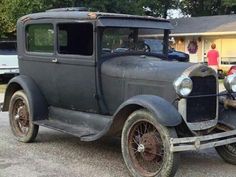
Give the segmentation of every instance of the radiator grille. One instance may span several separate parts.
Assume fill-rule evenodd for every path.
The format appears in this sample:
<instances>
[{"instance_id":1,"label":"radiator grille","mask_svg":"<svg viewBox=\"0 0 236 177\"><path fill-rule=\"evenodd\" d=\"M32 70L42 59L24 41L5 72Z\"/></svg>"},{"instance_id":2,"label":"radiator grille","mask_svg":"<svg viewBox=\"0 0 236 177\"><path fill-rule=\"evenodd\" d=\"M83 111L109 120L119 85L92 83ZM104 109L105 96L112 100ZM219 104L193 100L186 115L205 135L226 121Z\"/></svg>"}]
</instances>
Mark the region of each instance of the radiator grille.
<instances>
[{"instance_id":1,"label":"radiator grille","mask_svg":"<svg viewBox=\"0 0 236 177\"><path fill-rule=\"evenodd\" d=\"M189 98L187 100L187 122L193 123L195 122L199 122L211 120L216 118L216 111L217 105L216 101L217 97L215 96L209 96L209 97ZM192 77L191 78L193 82L193 88L191 94L188 96L196 96L207 95L216 94L217 90L216 83L216 79L214 76L200 77L194 77L196 76Z\"/></svg>"}]
</instances>

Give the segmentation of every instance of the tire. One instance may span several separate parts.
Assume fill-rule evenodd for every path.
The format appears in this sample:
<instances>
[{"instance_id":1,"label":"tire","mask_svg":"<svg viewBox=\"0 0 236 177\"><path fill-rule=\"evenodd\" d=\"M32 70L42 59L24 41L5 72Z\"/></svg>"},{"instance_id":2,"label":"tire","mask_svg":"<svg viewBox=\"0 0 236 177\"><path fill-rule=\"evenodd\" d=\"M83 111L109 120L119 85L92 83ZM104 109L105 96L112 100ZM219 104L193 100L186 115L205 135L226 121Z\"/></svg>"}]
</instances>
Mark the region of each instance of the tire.
<instances>
[{"instance_id":1,"label":"tire","mask_svg":"<svg viewBox=\"0 0 236 177\"><path fill-rule=\"evenodd\" d=\"M231 164L236 165L236 143L232 144L231 144L220 146L219 146L215 148L220 157L226 162Z\"/></svg>"},{"instance_id":2,"label":"tire","mask_svg":"<svg viewBox=\"0 0 236 177\"><path fill-rule=\"evenodd\" d=\"M179 153L172 153L170 150L170 137L177 137L176 133L174 128L168 128L160 124L150 112L146 110L142 109L134 112L128 117L123 128L121 141L122 153L125 163L131 175L135 177L169 177L174 176L178 168L179 157Z\"/></svg>"},{"instance_id":3,"label":"tire","mask_svg":"<svg viewBox=\"0 0 236 177\"><path fill-rule=\"evenodd\" d=\"M26 143L33 142L35 139L38 133L39 126L38 125L34 125L32 121L32 117L28 99L24 91L20 90L20 91L15 92L11 98L9 106L9 119L12 132L15 137L18 141Z\"/></svg>"}]
</instances>

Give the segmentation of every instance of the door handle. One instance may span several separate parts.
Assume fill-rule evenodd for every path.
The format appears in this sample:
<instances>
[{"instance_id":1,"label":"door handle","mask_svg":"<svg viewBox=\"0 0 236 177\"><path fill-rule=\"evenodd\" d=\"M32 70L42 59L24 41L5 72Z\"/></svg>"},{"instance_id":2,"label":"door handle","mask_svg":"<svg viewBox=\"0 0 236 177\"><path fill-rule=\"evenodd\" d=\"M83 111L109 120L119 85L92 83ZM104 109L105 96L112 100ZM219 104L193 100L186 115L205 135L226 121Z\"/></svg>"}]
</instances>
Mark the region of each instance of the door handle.
<instances>
[{"instance_id":1,"label":"door handle","mask_svg":"<svg viewBox=\"0 0 236 177\"><path fill-rule=\"evenodd\" d=\"M52 59L53 64L54 63L58 63L58 59L56 58L54 59Z\"/></svg>"}]
</instances>

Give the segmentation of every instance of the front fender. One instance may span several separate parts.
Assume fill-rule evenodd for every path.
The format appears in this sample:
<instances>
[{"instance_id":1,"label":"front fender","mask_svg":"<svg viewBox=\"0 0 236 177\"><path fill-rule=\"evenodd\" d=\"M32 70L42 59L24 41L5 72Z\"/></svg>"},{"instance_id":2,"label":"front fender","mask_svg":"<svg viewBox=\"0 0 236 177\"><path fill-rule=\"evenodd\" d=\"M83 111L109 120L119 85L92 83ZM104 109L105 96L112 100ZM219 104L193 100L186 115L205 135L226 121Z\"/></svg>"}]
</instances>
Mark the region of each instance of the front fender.
<instances>
[{"instance_id":1,"label":"front fender","mask_svg":"<svg viewBox=\"0 0 236 177\"><path fill-rule=\"evenodd\" d=\"M131 98L124 102L117 110L115 115L121 111L124 108L129 105L138 105L150 111L154 115L158 122L165 126L175 126L179 125L182 121L182 117L181 116L177 110L172 104L160 97L151 95L139 95Z\"/></svg>"},{"instance_id":2,"label":"front fender","mask_svg":"<svg viewBox=\"0 0 236 177\"><path fill-rule=\"evenodd\" d=\"M125 122L129 116L133 112L140 109L146 109L150 111L152 113L159 123L165 126L169 127L173 127L178 125L182 123L182 118L181 116L174 106L162 98L157 96L149 95L139 95L131 98L124 102L117 110L113 116L113 118L110 124L107 128L105 128L104 132L107 132L107 135L119 135L122 130Z\"/></svg>"},{"instance_id":3,"label":"front fender","mask_svg":"<svg viewBox=\"0 0 236 177\"><path fill-rule=\"evenodd\" d=\"M15 77L9 81L5 94L3 107L2 111L8 111L9 107L10 100L12 96L16 91L20 90L24 90L24 91L26 94L28 99L31 112L33 120L34 121L40 120L44 119L48 117L48 105L45 99L40 90L34 81L29 77L22 75Z\"/></svg>"},{"instance_id":4,"label":"front fender","mask_svg":"<svg viewBox=\"0 0 236 177\"><path fill-rule=\"evenodd\" d=\"M228 109L222 108L221 110L220 108L219 115L219 123L226 125L226 126L231 128L232 129L236 129L236 109Z\"/></svg>"},{"instance_id":5,"label":"front fender","mask_svg":"<svg viewBox=\"0 0 236 177\"><path fill-rule=\"evenodd\" d=\"M108 124L103 130L96 138L97 139L105 135L108 136L120 136L122 130L126 120L128 119L129 115L133 113L135 111L141 109L146 109L152 113L159 123L165 126L170 127L174 127L182 123L182 117L173 105L167 101L160 97L151 95L139 95L133 97L129 99L119 106L119 107Z\"/></svg>"}]
</instances>

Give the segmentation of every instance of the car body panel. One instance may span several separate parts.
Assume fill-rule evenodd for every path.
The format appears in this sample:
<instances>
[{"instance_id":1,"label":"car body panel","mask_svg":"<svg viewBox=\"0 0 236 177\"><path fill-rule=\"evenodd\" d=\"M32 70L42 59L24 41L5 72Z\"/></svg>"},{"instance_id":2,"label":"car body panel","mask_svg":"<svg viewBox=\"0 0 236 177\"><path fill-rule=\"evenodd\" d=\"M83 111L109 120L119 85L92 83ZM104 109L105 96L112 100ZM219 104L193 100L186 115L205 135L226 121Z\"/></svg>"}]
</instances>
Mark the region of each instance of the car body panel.
<instances>
[{"instance_id":1,"label":"car body panel","mask_svg":"<svg viewBox=\"0 0 236 177\"><path fill-rule=\"evenodd\" d=\"M67 12L63 11L52 11L48 12L26 15L18 20L17 27L19 64L20 68L21 76L11 80L6 93L6 98L4 102L4 110L6 111L8 107L11 94L18 89L23 89L29 98L33 115L33 119L36 124L47 126L76 135L85 141L90 141L95 140L116 130L120 131L128 117L133 111L140 109L145 109L153 113L157 121L165 126L174 127L181 131L185 131L179 128L179 124L184 124L190 131L193 135L202 131L214 129L218 120L218 103L210 107L215 116L213 118L214 124L210 124L207 128L199 126L206 123L202 121L198 123L197 118L191 128L187 122L192 118L188 116L188 103L199 109L190 110L191 115L201 116L202 104L207 102L209 97L215 97L218 102L218 82L214 71L203 65L174 61L168 58L168 50L169 34L172 27L168 20L151 17L147 17L117 14L70 11ZM66 54L60 53L59 38L59 24L80 24L89 23L93 25L92 31L93 39L93 53L88 55L70 53ZM27 51L27 45L26 36L27 25L34 24L46 24L53 26L48 32L52 34L53 44L53 49L52 53L44 52ZM139 27L143 29L150 28L161 29L163 37L163 48L162 53L148 52L142 51L138 53L137 47ZM129 32L124 39L134 44L133 53L128 49L119 45L109 48L104 47L104 51L108 55L102 56L102 45L103 33L106 27L125 28L129 29ZM178 96L172 82L183 75L192 79L194 86L194 94L192 98ZM205 85L198 81L210 81L208 86L213 90L210 94L204 90ZM72 48L76 45L78 41L74 41ZM169 50L169 54L175 54L175 52ZM112 50L117 48L117 52L112 53ZM41 106L36 110L37 104ZM196 100L196 103L190 99Z\"/></svg>"},{"instance_id":2,"label":"car body panel","mask_svg":"<svg viewBox=\"0 0 236 177\"><path fill-rule=\"evenodd\" d=\"M147 94L160 96L170 102L171 102L176 98L176 94L172 84L176 77L180 76L184 70L193 65L194 64L188 63L181 63L170 61L164 61L160 59L155 57L145 56L123 56L121 57L115 57L102 63L101 70L101 75L103 90L104 97L109 110L110 114L114 113L114 112L120 104L131 97L138 95ZM166 73L163 76L164 71Z\"/></svg>"},{"instance_id":3,"label":"car body panel","mask_svg":"<svg viewBox=\"0 0 236 177\"><path fill-rule=\"evenodd\" d=\"M22 75L18 76L17 76L10 80L6 89L4 100L4 104L2 110L4 111L8 111L9 107L10 99L11 97L14 93L15 92L19 90L24 90L24 91L26 94L29 101L30 109L30 113L34 121L45 119L48 117L48 104L37 85L30 77Z\"/></svg>"}]
</instances>

